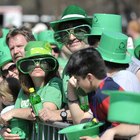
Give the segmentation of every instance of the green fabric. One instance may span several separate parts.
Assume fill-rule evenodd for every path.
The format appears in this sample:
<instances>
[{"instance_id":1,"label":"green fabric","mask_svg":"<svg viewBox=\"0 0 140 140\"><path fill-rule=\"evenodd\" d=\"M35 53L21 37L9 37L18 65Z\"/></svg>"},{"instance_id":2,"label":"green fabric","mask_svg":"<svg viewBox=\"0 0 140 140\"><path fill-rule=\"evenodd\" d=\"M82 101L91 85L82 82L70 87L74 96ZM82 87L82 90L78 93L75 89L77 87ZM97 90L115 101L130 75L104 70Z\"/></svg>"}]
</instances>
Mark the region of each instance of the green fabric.
<instances>
[{"instance_id":1,"label":"green fabric","mask_svg":"<svg viewBox=\"0 0 140 140\"><path fill-rule=\"evenodd\" d=\"M41 97L43 103L46 102L51 102L55 104L58 108L59 109L61 108L62 102L62 82L60 78L54 77L56 78L51 79L48 83L48 84L41 88L37 90L36 89L37 95L38 93ZM19 93L18 97L15 104L15 108L26 108L30 107L29 100L28 96L25 94L24 94L22 90Z\"/></svg>"}]
</instances>

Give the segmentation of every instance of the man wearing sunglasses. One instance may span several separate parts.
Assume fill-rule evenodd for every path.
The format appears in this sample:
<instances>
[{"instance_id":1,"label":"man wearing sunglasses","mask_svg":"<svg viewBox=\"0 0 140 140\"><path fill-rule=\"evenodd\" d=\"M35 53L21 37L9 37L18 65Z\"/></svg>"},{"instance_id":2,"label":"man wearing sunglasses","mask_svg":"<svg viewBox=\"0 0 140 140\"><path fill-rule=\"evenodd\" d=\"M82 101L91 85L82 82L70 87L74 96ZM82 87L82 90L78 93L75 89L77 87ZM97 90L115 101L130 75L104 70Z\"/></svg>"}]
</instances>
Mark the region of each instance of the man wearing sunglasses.
<instances>
[{"instance_id":1,"label":"man wearing sunglasses","mask_svg":"<svg viewBox=\"0 0 140 140\"><path fill-rule=\"evenodd\" d=\"M92 20L92 18L89 18L87 15L86 11L80 7L75 5L71 5L67 7L66 8L62 14L61 19L50 23L51 26L54 31L54 37L56 41L64 45L71 53L72 54L77 51L81 49L90 46L87 44L87 40L84 35L90 33L90 27ZM39 112L47 115L41 119L45 121L47 120L51 120L55 121L57 120L68 121L66 120L71 118L71 116L69 110L68 110L63 109L56 112L51 112L47 110L44 110L44 112ZM65 75L65 69L62 75L63 85L63 101L67 106L67 98L66 100L67 92L67 85L69 77L68 75ZM65 112L66 116L62 116L63 112ZM91 114L90 118L92 116ZM55 118L53 117L54 115L55 117Z\"/></svg>"}]
</instances>

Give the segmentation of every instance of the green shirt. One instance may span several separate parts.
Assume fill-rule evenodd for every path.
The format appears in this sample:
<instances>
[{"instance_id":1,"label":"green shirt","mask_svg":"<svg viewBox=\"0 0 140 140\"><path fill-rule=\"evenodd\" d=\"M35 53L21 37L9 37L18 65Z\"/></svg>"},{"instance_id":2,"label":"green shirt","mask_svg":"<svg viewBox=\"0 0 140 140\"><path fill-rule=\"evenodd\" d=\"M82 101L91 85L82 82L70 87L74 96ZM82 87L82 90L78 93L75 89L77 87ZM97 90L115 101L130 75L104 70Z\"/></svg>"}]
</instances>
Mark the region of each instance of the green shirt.
<instances>
[{"instance_id":1,"label":"green shirt","mask_svg":"<svg viewBox=\"0 0 140 140\"><path fill-rule=\"evenodd\" d=\"M60 78L54 77L56 78L52 78L45 86L38 89L36 89L36 93L39 94L42 100L42 103L46 102L50 102L55 104L56 105L58 109L60 109L62 104L62 82ZM23 89L22 91L21 89L18 95L18 97L15 104L15 108L26 108L30 107L29 98L29 96L23 93Z\"/></svg>"}]
</instances>

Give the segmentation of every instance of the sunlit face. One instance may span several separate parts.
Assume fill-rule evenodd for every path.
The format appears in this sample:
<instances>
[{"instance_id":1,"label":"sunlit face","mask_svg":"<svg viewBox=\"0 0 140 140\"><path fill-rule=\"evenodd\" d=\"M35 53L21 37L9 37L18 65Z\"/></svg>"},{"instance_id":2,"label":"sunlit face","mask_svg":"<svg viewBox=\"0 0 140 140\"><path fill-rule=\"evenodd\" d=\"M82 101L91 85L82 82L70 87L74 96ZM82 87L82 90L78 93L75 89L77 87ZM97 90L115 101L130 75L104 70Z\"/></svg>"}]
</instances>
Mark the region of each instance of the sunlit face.
<instances>
[{"instance_id":1,"label":"sunlit face","mask_svg":"<svg viewBox=\"0 0 140 140\"><path fill-rule=\"evenodd\" d=\"M11 55L14 62L18 62L16 61L18 60L24 56L24 48L27 43L27 42L24 36L20 34L19 34L15 36L10 38L9 40L9 44L8 44L10 49Z\"/></svg>"},{"instance_id":2,"label":"sunlit face","mask_svg":"<svg viewBox=\"0 0 140 140\"><path fill-rule=\"evenodd\" d=\"M2 74L5 78L12 77L13 77L18 79L18 71L15 64L16 63L10 62L6 64L2 67Z\"/></svg>"}]
</instances>

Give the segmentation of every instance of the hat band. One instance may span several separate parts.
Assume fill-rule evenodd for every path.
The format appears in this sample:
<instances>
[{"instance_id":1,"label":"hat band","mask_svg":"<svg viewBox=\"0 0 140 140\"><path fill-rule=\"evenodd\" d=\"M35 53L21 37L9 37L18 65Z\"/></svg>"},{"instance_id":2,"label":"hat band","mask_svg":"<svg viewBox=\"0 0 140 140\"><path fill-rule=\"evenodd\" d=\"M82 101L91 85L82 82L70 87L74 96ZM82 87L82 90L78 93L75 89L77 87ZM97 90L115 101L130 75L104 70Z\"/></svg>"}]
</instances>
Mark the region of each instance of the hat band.
<instances>
[{"instance_id":1,"label":"hat band","mask_svg":"<svg viewBox=\"0 0 140 140\"><path fill-rule=\"evenodd\" d=\"M85 16L76 14L72 14L64 16L60 19L72 18L73 17L85 18Z\"/></svg>"}]
</instances>

